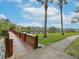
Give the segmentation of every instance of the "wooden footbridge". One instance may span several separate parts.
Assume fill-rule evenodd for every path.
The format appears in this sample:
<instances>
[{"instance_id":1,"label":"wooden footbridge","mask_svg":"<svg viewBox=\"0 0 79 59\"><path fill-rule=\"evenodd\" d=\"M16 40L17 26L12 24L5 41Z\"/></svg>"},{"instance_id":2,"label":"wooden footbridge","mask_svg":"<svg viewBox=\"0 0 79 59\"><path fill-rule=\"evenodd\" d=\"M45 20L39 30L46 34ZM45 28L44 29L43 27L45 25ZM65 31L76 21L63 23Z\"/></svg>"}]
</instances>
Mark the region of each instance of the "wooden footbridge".
<instances>
[{"instance_id":1,"label":"wooden footbridge","mask_svg":"<svg viewBox=\"0 0 79 59\"><path fill-rule=\"evenodd\" d=\"M14 58L14 59L24 54L26 54L33 50L34 49L38 48L38 36L34 37L34 36L24 34L19 32L13 31L8 31L8 35L9 34L5 41L6 47L6 57L9 57L13 56Z\"/></svg>"}]
</instances>

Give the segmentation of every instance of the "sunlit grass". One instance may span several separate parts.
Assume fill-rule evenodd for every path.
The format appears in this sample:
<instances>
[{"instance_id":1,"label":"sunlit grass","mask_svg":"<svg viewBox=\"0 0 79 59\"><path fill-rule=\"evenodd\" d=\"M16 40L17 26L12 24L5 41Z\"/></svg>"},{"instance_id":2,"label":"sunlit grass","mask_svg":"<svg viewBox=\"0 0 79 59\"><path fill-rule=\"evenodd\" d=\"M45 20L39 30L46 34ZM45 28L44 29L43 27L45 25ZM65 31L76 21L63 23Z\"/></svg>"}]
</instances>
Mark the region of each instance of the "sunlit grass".
<instances>
[{"instance_id":1,"label":"sunlit grass","mask_svg":"<svg viewBox=\"0 0 79 59\"><path fill-rule=\"evenodd\" d=\"M47 46L48 45L49 45L56 42L61 40L67 37L74 35L78 35L79 33L79 32L72 32L68 33L64 33L66 34L63 36L59 33L51 33L47 34L47 38L45 38L44 39L43 34L38 34L39 38L39 43Z\"/></svg>"},{"instance_id":2,"label":"sunlit grass","mask_svg":"<svg viewBox=\"0 0 79 59\"><path fill-rule=\"evenodd\" d=\"M65 51L69 54L78 58L79 58L79 38L71 44Z\"/></svg>"}]
</instances>

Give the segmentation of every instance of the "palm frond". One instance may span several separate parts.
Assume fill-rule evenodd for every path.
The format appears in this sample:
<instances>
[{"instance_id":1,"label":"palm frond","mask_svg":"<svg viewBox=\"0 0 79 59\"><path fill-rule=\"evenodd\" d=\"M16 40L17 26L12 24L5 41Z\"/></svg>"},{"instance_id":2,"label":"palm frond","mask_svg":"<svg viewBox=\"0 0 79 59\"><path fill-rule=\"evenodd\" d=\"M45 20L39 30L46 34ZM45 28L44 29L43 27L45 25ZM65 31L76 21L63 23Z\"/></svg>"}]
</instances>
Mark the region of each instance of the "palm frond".
<instances>
[{"instance_id":1,"label":"palm frond","mask_svg":"<svg viewBox=\"0 0 79 59\"><path fill-rule=\"evenodd\" d=\"M51 2L52 4L53 2L53 0L35 0L38 2L42 3L42 4Z\"/></svg>"},{"instance_id":2,"label":"palm frond","mask_svg":"<svg viewBox=\"0 0 79 59\"><path fill-rule=\"evenodd\" d=\"M53 3L53 0L49 0L50 3Z\"/></svg>"},{"instance_id":3,"label":"palm frond","mask_svg":"<svg viewBox=\"0 0 79 59\"><path fill-rule=\"evenodd\" d=\"M43 0L36 0L37 2L41 2Z\"/></svg>"},{"instance_id":4,"label":"palm frond","mask_svg":"<svg viewBox=\"0 0 79 59\"><path fill-rule=\"evenodd\" d=\"M74 19L70 22L75 23L79 22L79 17L75 15L75 16L71 18Z\"/></svg>"},{"instance_id":5,"label":"palm frond","mask_svg":"<svg viewBox=\"0 0 79 59\"><path fill-rule=\"evenodd\" d=\"M79 6L77 7L76 8L74 12L78 13L79 11Z\"/></svg>"},{"instance_id":6,"label":"palm frond","mask_svg":"<svg viewBox=\"0 0 79 59\"><path fill-rule=\"evenodd\" d=\"M64 5L68 3L68 0L57 0L57 5L62 5L60 4Z\"/></svg>"},{"instance_id":7,"label":"palm frond","mask_svg":"<svg viewBox=\"0 0 79 59\"><path fill-rule=\"evenodd\" d=\"M67 0L63 0L63 3L66 4L69 2Z\"/></svg>"}]
</instances>

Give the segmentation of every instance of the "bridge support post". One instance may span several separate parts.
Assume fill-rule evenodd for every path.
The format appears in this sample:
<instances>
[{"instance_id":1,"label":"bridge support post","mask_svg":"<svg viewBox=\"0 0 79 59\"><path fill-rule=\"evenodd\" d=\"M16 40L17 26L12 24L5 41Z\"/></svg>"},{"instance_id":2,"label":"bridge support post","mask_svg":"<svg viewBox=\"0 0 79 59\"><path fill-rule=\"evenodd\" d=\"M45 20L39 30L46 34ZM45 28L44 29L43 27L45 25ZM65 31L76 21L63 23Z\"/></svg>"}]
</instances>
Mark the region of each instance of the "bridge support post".
<instances>
[{"instance_id":1,"label":"bridge support post","mask_svg":"<svg viewBox=\"0 0 79 59\"><path fill-rule=\"evenodd\" d=\"M38 36L36 35L34 42L34 48L33 46L34 49L38 48Z\"/></svg>"},{"instance_id":2,"label":"bridge support post","mask_svg":"<svg viewBox=\"0 0 79 59\"><path fill-rule=\"evenodd\" d=\"M5 51L6 58L9 57L11 57L13 54L13 39L6 38L5 41L6 53Z\"/></svg>"}]
</instances>

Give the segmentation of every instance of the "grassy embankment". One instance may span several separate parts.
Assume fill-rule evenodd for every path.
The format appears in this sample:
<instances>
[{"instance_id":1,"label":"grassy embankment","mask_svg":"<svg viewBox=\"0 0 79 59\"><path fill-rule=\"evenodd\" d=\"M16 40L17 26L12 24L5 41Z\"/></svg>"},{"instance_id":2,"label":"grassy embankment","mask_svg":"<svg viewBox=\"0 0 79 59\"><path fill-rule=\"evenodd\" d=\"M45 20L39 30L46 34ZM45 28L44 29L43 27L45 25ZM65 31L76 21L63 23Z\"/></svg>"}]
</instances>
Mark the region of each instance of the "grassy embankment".
<instances>
[{"instance_id":1,"label":"grassy embankment","mask_svg":"<svg viewBox=\"0 0 79 59\"><path fill-rule=\"evenodd\" d=\"M49 33L47 36L47 38L43 38L43 34L38 34L39 38L39 43L44 45L47 46L51 44L61 40L67 37L74 35L79 35L79 32L73 32L71 33L65 33L65 35L63 36L59 33Z\"/></svg>"},{"instance_id":2,"label":"grassy embankment","mask_svg":"<svg viewBox=\"0 0 79 59\"><path fill-rule=\"evenodd\" d=\"M73 42L73 43L64 51L71 55L76 57L79 58L79 38Z\"/></svg>"}]
</instances>

